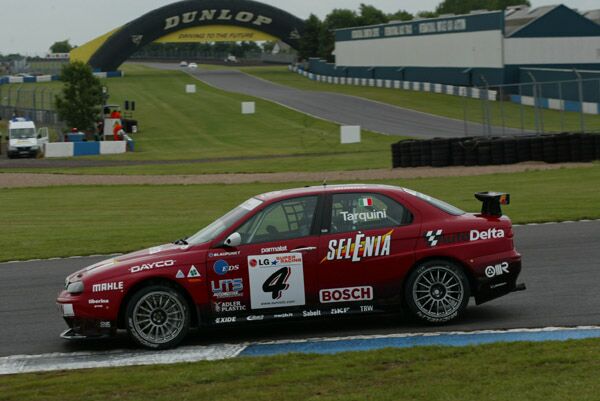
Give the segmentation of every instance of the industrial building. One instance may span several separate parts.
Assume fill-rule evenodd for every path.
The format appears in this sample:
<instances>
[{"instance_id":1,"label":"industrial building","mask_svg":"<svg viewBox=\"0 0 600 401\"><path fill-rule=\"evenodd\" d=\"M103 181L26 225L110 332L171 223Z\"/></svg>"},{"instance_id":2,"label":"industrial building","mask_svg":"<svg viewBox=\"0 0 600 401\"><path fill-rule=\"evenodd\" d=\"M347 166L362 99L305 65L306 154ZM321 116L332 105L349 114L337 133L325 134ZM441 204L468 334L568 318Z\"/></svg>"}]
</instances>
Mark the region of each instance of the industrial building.
<instances>
[{"instance_id":1,"label":"industrial building","mask_svg":"<svg viewBox=\"0 0 600 401\"><path fill-rule=\"evenodd\" d=\"M531 82L531 71L537 69L542 80L576 79L572 69L578 69L583 78L600 77L600 26L597 21L600 17L600 10L592 11L583 14L564 5L557 5L530 9L525 6L515 6L503 11L480 11L465 15L447 15L433 19L423 19L379 25L342 29L335 31L335 65L316 59L310 59L310 73L324 76L345 77L422 82L462 86L493 86L526 82Z\"/></svg>"}]
</instances>

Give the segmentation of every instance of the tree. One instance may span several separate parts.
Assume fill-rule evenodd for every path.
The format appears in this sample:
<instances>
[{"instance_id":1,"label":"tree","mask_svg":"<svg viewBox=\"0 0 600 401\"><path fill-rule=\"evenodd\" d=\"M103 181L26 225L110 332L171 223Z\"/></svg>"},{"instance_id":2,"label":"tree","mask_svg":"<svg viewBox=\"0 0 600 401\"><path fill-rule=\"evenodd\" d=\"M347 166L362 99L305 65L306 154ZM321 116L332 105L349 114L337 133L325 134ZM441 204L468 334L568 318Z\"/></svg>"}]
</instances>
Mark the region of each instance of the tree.
<instances>
[{"instance_id":1,"label":"tree","mask_svg":"<svg viewBox=\"0 0 600 401\"><path fill-rule=\"evenodd\" d=\"M68 126L77 128L82 131L93 131L97 117L100 113L103 100L102 91L102 86L98 78L95 77L90 66L82 62L74 62L63 66L61 75L61 79L64 84L62 94L57 96L55 100L56 106L60 119L66 122Z\"/></svg>"},{"instance_id":2,"label":"tree","mask_svg":"<svg viewBox=\"0 0 600 401\"><path fill-rule=\"evenodd\" d=\"M360 7L360 16L358 19L359 25L365 26L370 25L374 25L381 24L389 22L388 16L382 11L373 6L369 5L361 4Z\"/></svg>"},{"instance_id":3,"label":"tree","mask_svg":"<svg viewBox=\"0 0 600 401\"><path fill-rule=\"evenodd\" d=\"M68 38L67 40L55 42L50 48L51 53L69 53L74 47L70 44Z\"/></svg>"},{"instance_id":4,"label":"tree","mask_svg":"<svg viewBox=\"0 0 600 401\"><path fill-rule=\"evenodd\" d=\"M530 6L529 0L444 0L436 7L436 14L447 14L451 13L456 14L466 14L474 10L503 10L508 6L524 4Z\"/></svg>"},{"instance_id":5,"label":"tree","mask_svg":"<svg viewBox=\"0 0 600 401\"><path fill-rule=\"evenodd\" d=\"M323 28L323 23L315 14L311 14L305 23L305 30L299 42L299 59L306 60L311 57L317 57L319 54L319 40L321 36Z\"/></svg>"},{"instance_id":6,"label":"tree","mask_svg":"<svg viewBox=\"0 0 600 401\"><path fill-rule=\"evenodd\" d=\"M399 10L399 11L393 14L388 14L388 19L391 21L409 21L415 18L414 17L411 13L410 13L404 10Z\"/></svg>"}]
</instances>

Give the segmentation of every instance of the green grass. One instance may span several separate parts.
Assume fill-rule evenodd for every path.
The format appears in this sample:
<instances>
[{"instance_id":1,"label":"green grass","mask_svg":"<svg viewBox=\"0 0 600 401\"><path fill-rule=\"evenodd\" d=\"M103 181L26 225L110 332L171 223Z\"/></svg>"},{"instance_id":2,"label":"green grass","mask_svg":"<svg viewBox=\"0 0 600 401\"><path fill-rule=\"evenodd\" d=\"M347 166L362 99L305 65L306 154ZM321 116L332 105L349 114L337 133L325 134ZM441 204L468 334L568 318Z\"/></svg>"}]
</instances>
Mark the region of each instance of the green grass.
<instances>
[{"instance_id":1,"label":"green grass","mask_svg":"<svg viewBox=\"0 0 600 401\"><path fill-rule=\"evenodd\" d=\"M468 121L483 122L481 100L469 99L449 95L370 87L361 87L320 83L291 72L285 67L275 67L243 67L239 69L254 76L280 84L304 90L333 92L362 97L377 101L423 112L456 119L463 120L466 104ZM492 123L499 126L503 125L514 128L521 128L521 107L511 102L489 102L491 109ZM561 113L553 110L542 110L545 131L580 131L580 113L563 112L564 122L561 126ZM535 130L534 107L522 106L524 118L524 129ZM586 129L600 131L600 115L585 115ZM504 112L504 121L501 117Z\"/></svg>"},{"instance_id":2,"label":"green grass","mask_svg":"<svg viewBox=\"0 0 600 401\"><path fill-rule=\"evenodd\" d=\"M18 375L0 378L0 400L7 401L146 400L210 400L217 401L252 400L299 400L345 401L382 400L478 401L485 400L507 401L522 400L534 401L567 400L587 401L599 399L597 378L600 371L600 340L581 340L564 342L520 343L498 344L458 348L450 347L431 347L347 353L332 355L288 355L161 366L116 368Z\"/></svg>"},{"instance_id":3,"label":"green grass","mask_svg":"<svg viewBox=\"0 0 600 401\"><path fill-rule=\"evenodd\" d=\"M198 185L188 186L97 186L8 189L0 190L0 218L2 222L3 240L0 249L0 261L131 251L177 239L195 232L246 199L257 194L277 189L299 187L308 184L317 185L321 182L299 183L289 184ZM478 211L481 205L473 198L473 193L486 190L510 191L514 203L504 210L516 223L574 220L589 218L600 218L600 192L597 185L600 180L600 164L589 168L566 169L470 177L451 177L405 180L381 180L376 182L405 186L436 196L468 211Z\"/></svg>"},{"instance_id":4,"label":"green grass","mask_svg":"<svg viewBox=\"0 0 600 401\"><path fill-rule=\"evenodd\" d=\"M133 117L139 120L141 132L135 135L136 152L123 155L93 157L94 160L173 160L185 162L186 160L227 157L241 158L230 162L189 166L170 166L164 170L177 174L186 173L276 171L316 171L323 168L334 169L350 169L377 168L389 165L389 146L400 139L364 131L362 144L341 145L339 139L339 125L310 117L273 103L238 94L225 92L203 84L182 72L157 70L139 65L125 65L125 78L104 80L111 94L110 103L122 104L125 99L135 100L138 108ZM311 156L299 163L281 161L271 164L267 161L244 163L243 157L304 154ZM257 113L253 115L241 115L241 101L257 102ZM141 166L129 170L138 173L154 173L161 168ZM185 84L197 84L198 94L184 94ZM39 84L39 89L60 87L60 83ZM124 173L119 169L95 170L112 174ZM62 173L72 173L67 169L61 169ZM373 152L380 152L376 157L372 157ZM46 172L50 170L36 170L34 172ZM331 161L339 161L339 166Z\"/></svg>"}]
</instances>

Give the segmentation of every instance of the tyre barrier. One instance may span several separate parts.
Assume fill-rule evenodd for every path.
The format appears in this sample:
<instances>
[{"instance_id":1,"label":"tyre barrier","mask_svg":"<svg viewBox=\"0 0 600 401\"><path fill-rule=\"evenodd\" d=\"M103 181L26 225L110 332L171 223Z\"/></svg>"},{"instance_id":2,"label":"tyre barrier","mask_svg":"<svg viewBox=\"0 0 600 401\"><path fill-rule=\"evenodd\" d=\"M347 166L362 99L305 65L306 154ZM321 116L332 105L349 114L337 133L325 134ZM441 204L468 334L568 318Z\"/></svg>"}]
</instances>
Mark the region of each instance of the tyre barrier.
<instances>
[{"instance_id":1,"label":"tyre barrier","mask_svg":"<svg viewBox=\"0 0 600 401\"><path fill-rule=\"evenodd\" d=\"M594 160L600 160L600 134L568 133L559 134L495 137L437 138L430 140L404 140L392 145L392 157L393 167L408 167L431 166L435 167L515 164L528 161L543 161L547 163L588 162Z\"/></svg>"}]
</instances>

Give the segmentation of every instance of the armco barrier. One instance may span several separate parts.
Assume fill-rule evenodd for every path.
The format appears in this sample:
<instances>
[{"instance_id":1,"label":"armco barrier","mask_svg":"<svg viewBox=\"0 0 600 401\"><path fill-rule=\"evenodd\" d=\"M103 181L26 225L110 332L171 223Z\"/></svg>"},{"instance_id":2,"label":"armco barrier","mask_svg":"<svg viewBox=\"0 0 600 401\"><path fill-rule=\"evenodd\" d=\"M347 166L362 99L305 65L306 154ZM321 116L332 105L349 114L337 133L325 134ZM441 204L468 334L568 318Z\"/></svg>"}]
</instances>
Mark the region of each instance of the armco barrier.
<instances>
[{"instance_id":1,"label":"armco barrier","mask_svg":"<svg viewBox=\"0 0 600 401\"><path fill-rule=\"evenodd\" d=\"M600 160L600 134L563 133L550 135L538 135L511 137L493 137L437 138L425 141L413 140L404 140L392 145L392 159L393 167L408 167L431 166L435 167L513 164L528 161L543 161L548 163L587 162L594 160Z\"/></svg>"}]
</instances>

